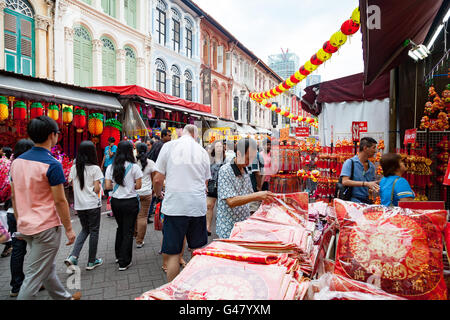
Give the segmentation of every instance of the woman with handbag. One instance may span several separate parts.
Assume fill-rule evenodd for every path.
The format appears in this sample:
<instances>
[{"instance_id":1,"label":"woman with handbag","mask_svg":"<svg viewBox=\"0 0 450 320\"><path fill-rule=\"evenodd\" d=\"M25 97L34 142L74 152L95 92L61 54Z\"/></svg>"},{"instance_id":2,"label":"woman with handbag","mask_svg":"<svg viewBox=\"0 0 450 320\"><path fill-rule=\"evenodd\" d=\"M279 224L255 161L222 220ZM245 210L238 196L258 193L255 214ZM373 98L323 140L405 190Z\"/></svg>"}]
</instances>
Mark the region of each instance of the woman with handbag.
<instances>
[{"instance_id":1,"label":"woman with handbag","mask_svg":"<svg viewBox=\"0 0 450 320\"><path fill-rule=\"evenodd\" d=\"M214 212L214 208L217 201L218 179L218 174L220 169L224 163L225 159L225 150L223 141L219 140L213 143L211 150L211 164L210 166L212 179L208 181L207 196L207 211L206 215L208 236L212 235L211 234L211 226L213 218Z\"/></svg>"},{"instance_id":2,"label":"woman with handbag","mask_svg":"<svg viewBox=\"0 0 450 320\"><path fill-rule=\"evenodd\" d=\"M384 178L380 182L380 192L381 204L385 206L398 206L399 201L414 201L415 195L406 179L402 178L402 176L407 170L400 154L389 153L384 155L383 155L380 161L383 171Z\"/></svg>"},{"instance_id":3,"label":"woman with handbag","mask_svg":"<svg viewBox=\"0 0 450 320\"><path fill-rule=\"evenodd\" d=\"M149 209L152 198L152 178L156 169L155 168L155 163L151 160L147 158L148 149L146 143L140 143L136 145L138 164L143 174L142 183L142 187L137 192L140 198L141 206L137 219L136 224L136 244L137 248L142 248L144 244L144 238L146 234L147 228L147 221Z\"/></svg>"},{"instance_id":4,"label":"woman with handbag","mask_svg":"<svg viewBox=\"0 0 450 320\"><path fill-rule=\"evenodd\" d=\"M86 270L90 271L103 264L103 260L96 257L98 244L101 215L101 207L102 205L100 193L101 189L101 182L104 178L103 173L98 164L97 153L94 143L90 141L83 141L79 146L75 162L71 169L69 176L69 183L72 182L74 194L74 208L77 212L82 229L77 238L71 254L64 262L69 267L72 265L78 265L78 259L82 248L89 235L89 256Z\"/></svg>"},{"instance_id":5,"label":"woman with handbag","mask_svg":"<svg viewBox=\"0 0 450 320\"><path fill-rule=\"evenodd\" d=\"M107 168L105 179L106 190L112 190L111 197L111 206L117 226L115 245L116 263L119 263L119 271L126 271L132 264L132 254L133 238L136 222L140 207L139 197L136 190L141 190L143 173L139 166L136 164L136 160L133 154L133 145L128 141L123 141L118 144L117 152L113 164Z\"/></svg>"}]
</instances>

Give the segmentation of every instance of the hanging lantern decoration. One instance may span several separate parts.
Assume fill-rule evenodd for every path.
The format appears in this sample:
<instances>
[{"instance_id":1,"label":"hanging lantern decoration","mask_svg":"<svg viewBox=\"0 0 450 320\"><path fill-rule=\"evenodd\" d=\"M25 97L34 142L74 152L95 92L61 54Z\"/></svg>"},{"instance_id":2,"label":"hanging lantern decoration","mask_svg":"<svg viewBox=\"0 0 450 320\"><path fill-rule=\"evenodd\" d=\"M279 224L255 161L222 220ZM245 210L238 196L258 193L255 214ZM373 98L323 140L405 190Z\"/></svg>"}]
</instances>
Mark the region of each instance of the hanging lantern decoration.
<instances>
[{"instance_id":1,"label":"hanging lantern decoration","mask_svg":"<svg viewBox=\"0 0 450 320\"><path fill-rule=\"evenodd\" d=\"M30 111L30 118L33 119L42 116L44 113L44 108L42 104L38 102L35 102L31 104Z\"/></svg>"},{"instance_id":2,"label":"hanging lantern decoration","mask_svg":"<svg viewBox=\"0 0 450 320\"><path fill-rule=\"evenodd\" d=\"M57 121L59 120L59 109L57 105L53 104L48 107L47 115L54 120Z\"/></svg>"},{"instance_id":3,"label":"hanging lantern decoration","mask_svg":"<svg viewBox=\"0 0 450 320\"><path fill-rule=\"evenodd\" d=\"M7 98L3 96L0 96L0 122L2 122L8 119L9 113L9 106Z\"/></svg>"},{"instance_id":4,"label":"hanging lantern decoration","mask_svg":"<svg viewBox=\"0 0 450 320\"><path fill-rule=\"evenodd\" d=\"M102 149L106 148L109 144L108 140L111 136L115 139L115 143L117 146L120 141L122 128L122 124L117 120L113 118L105 121L105 125L103 133L100 140Z\"/></svg>"},{"instance_id":5,"label":"hanging lantern decoration","mask_svg":"<svg viewBox=\"0 0 450 320\"><path fill-rule=\"evenodd\" d=\"M356 23L351 19L349 19L342 24L341 29L342 33L346 35L347 36L355 34L359 29L360 27L360 25Z\"/></svg>"},{"instance_id":6,"label":"hanging lantern decoration","mask_svg":"<svg viewBox=\"0 0 450 320\"><path fill-rule=\"evenodd\" d=\"M325 60L321 60L319 59L317 54L316 54L312 56L310 60L310 62L314 65L318 66L322 64L324 61Z\"/></svg>"},{"instance_id":7,"label":"hanging lantern decoration","mask_svg":"<svg viewBox=\"0 0 450 320\"><path fill-rule=\"evenodd\" d=\"M98 136L102 134L103 132L103 115L99 113L94 113L89 115L88 120L88 129L91 134L91 135Z\"/></svg>"},{"instance_id":8,"label":"hanging lantern decoration","mask_svg":"<svg viewBox=\"0 0 450 320\"><path fill-rule=\"evenodd\" d=\"M67 106L66 105L63 109L63 123L67 125L71 123L73 120L73 111L71 107Z\"/></svg>"},{"instance_id":9,"label":"hanging lantern decoration","mask_svg":"<svg viewBox=\"0 0 450 320\"><path fill-rule=\"evenodd\" d=\"M352 13L351 19L354 23L359 24L360 24L360 12L359 7L355 9Z\"/></svg>"},{"instance_id":10,"label":"hanging lantern decoration","mask_svg":"<svg viewBox=\"0 0 450 320\"><path fill-rule=\"evenodd\" d=\"M322 49L327 53L332 54L337 52L339 48L337 47L333 47L335 46L331 45L330 41L326 41Z\"/></svg>"},{"instance_id":11,"label":"hanging lantern decoration","mask_svg":"<svg viewBox=\"0 0 450 320\"><path fill-rule=\"evenodd\" d=\"M14 105L14 120L17 120L22 121L26 119L26 104L22 101L17 101Z\"/></svg>"},{"instance_id":12,"label":"hanging lantern decoration","mask_svg":"<svg viewBox=\"0 0 450 320\"><path fill-rule=\"evenodd\" d=\"M341 32L343 31L338 31L331 36L330 40L330 44L335 47L341 47L347 40L347 35Z\"/></svg>"},{"instance_id":13,"label":"hanging lantern decoration","mask_svg":"<svg viewBox=\"0 0 450 320\"><path fill-rule=\"evenodd\" d=\"M77 130L75 130L79 133L81 133L83 132L85 127L86 127L86 114L84 110L80 108L77 108L74 113L73 124Z\"/></svg>"}]
</instances>

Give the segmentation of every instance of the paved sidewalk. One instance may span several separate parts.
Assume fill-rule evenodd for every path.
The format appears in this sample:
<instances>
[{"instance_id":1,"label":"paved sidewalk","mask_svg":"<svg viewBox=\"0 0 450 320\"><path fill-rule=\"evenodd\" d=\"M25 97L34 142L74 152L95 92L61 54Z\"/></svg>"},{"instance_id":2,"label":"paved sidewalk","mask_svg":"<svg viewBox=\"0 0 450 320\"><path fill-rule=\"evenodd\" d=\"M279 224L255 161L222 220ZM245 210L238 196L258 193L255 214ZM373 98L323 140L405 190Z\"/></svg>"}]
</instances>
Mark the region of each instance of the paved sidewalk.
<instances>
[{"instance_id":1,"label":"paved sidewalk","mask_svg":"<svg viewBox=\"0 0 450 320\"><path fill-rule=\"evenodd\" d=\"M85 271L88 257L88 239L85 243L79 259L79 264L81 271L81 291L83 300L132 300L147 291L160 286L166 283L166 276L162 269L162 257L159 253L163 233L154 230L154 225L149 223L144 247L138 250L134 245L133 254L133 265L126 271L118 271L118 266L115 262L114 245L116 229L117 225L114 218L107 217L106 212L102 212L100 235L97 256L104 259L104 264L91 271ZM16 300L9 297L10 285L10 257L0 259L0 300ZM59 252L57 256L57 264L58 274L62 283L67 287L67 280L70 280L70 274L66 273L67 268L63 262L73 248L65 245L67 240L64 233ZM72 215L73 227L77 235L82 228L76 215ZM38 299L51 299L45 290L38 294ZM184 258L187 263L190 258L190 252L185 250ZM217 236L213 234L209 239L210 241ZM25 266L27 263L27 256L25 256ZM68 290L72 293L77 290ZM0 247L3 251L3 246Z\"/></svg>"}]
</instances>

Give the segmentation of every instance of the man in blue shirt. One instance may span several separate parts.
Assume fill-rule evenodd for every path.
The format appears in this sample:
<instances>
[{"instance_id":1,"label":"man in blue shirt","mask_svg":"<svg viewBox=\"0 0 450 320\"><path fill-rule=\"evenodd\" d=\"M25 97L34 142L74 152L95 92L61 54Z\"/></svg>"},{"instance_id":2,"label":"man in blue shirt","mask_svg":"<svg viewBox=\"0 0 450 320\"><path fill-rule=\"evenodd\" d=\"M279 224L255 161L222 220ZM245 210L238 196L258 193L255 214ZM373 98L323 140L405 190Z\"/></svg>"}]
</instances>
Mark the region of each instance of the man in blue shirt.
<instances>
[{"instance_id":1,"label":"man in blue shirt","mask_svg":"<svg viewBox=\"0 0 450 320\"><path fill-rule=\"evenodd\" d=\"M102 167L104 173L105 173L108 166L112 164L114 160L115 155L117 150L117 146L113 143L115 143L115 139L114 137L110 137L108 140L109 144L105 149L104 154L105 155L103 160Z\"/></svg>"},{"instance_id":2,"label":"man in blue shirt","mask_svg":"<svg viewBox=\"0 0 450 320\"><path fill-rule=\"evenodd\" d=\"M342 182L345 187L352 187L352 196L351 201L359 203L371 203L369 199L369 190L376 192L378 192L380 188L377 181L375 181L375 166L368 159L373 157L376 152L377 141L369 137L363 137L360 142L360 150L359 154L352 158L347 160L344 164L340 176L343 177ZM352 161L354 168L353 177L351 177L352 167Z\"/></svg>"}]
</instances>

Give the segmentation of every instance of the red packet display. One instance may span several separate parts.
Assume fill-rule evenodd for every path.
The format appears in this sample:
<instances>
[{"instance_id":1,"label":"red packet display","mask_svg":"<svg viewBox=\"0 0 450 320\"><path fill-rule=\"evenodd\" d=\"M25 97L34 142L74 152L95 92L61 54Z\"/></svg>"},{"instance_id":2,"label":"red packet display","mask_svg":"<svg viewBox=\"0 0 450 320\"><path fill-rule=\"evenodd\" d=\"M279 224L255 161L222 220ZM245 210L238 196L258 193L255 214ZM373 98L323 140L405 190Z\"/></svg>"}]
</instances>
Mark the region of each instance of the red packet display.
<instances>
[{"instance_id":1,"label":"red packet display","mask_svg":"<svg viewBox=\"0 0 450 320\"><path fill-rule=\"evenodd\" d=\"M335 199L335 209L340 228L340 232L337 250L335 273L358 281L372 283L380 287L383 291L409 299L426 300L447 300L447 290L443 275L443 241L442 234L446 225L446 210L415 210L368 205L362 205Z\"/></svg>"}]
</instances>

